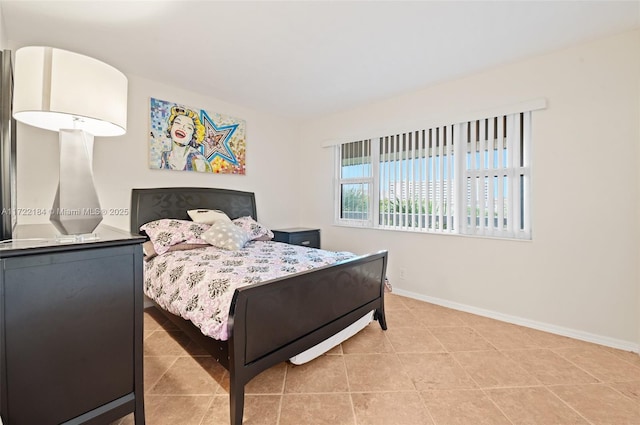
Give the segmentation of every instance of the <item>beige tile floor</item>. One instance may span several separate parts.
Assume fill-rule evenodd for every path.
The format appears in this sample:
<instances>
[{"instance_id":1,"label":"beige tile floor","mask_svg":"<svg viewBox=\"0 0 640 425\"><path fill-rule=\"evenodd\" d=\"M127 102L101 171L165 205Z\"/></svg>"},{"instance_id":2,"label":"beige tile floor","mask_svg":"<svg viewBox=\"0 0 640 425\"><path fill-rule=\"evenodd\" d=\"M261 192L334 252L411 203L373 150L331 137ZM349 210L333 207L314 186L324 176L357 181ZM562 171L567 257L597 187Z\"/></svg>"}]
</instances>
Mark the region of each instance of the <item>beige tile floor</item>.
<instances>
[{"instance_id":1,"label":"beige tile floor","mask_svg":"<svg viewBox=\"0 0 640 425\"><path fill-rule=\"evenodd\" d=\"M259 425L370 425L537 424L546 425L585 424L640 425L640 355L513 325L391 294L386 296L387 332L382 331L377 322L320 358L301 366L283 363L264 372L247 385L244 424ZM150 309L145 312L144 362L146 423L150 425L228 425L228 373L202 350L164 320L156 310ZM115 423L119 425L134 424L131 415Z\"/></svg>"}]
</instances>

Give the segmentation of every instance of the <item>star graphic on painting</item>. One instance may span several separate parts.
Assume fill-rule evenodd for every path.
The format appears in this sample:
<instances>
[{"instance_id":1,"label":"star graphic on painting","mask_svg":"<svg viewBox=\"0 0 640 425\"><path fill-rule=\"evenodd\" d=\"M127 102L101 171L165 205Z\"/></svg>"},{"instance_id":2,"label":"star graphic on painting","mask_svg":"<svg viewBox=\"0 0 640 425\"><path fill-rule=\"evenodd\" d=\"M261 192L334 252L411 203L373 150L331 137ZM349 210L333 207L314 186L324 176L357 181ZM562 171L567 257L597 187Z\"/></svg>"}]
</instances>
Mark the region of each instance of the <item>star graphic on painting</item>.
<instances>
[{"instance_id":1,"label":"star graphic on painting","mask_svg":"<svg viewBox=\"0 0 640 425\"><path fill-rule=\"evenodd\" d=\"M205 127L205 136L202 144L204 148L203 154L210 163L217 156L234 165L237 165L237 160L229 145L231 137L239 125L237 124L222 126L218 127L204 111L201 111L201 120Z\"/></svg>"}]
</instances>

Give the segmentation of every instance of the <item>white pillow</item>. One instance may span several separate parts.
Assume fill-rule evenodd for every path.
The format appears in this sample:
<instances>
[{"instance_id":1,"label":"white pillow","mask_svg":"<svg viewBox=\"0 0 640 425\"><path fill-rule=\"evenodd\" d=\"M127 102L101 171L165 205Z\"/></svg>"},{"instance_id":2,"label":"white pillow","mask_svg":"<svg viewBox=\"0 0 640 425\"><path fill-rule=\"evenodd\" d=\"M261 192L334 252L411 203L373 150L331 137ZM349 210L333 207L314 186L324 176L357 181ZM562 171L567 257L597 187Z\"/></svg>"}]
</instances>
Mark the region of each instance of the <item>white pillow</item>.
<instances>
[{"instance_id":1,"label":"white pillow","mask_svg":"<svg viewBox=\"0 0 640 425\"><path fill-rule=\"evenodd\" d=\"M202 234L202 238L209 244L218 248L229 250L238 250L244 247L246 243L250 240L250 235L241 228L235 225L230 221L218 221Z\"/></svg>"},{"instance_id":2,"label":"white pillow","mask_svg":"<svg viewBox=\"0 0 640 425\"><path fill-rule=\"evenodd\" d=\"M227 222L231 221L229 217L221 210L199 209L195 210L188 210L187 212L192 221L199 223L208 224L212 225L219 221L223 221Z\"/></svg>"}]
</instances>

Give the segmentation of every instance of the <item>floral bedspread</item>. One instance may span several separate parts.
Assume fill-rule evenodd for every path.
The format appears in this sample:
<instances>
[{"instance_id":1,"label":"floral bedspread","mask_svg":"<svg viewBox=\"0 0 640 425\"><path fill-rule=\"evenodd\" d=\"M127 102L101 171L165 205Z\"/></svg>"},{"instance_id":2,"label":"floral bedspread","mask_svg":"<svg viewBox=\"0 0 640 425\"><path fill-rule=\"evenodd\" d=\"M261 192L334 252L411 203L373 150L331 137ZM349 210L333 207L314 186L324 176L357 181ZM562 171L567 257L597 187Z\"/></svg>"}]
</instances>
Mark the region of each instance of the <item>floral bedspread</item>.
<instances>
[{"instance_id":1,"label":"floral bedspread","mask_svg":"<svg viewBox=\"0 0 640 425\"><path fill-rule=\"evenodd\" d=\"M144 276L144 293L166 310L185 319L192 321L205 335L221 340L228 340L227 321L231 301L236 288L335 263L353 257L353 253L328 251L270 241L252 241L240 250L230 251L222 250L208 245L202 248L170 252L154 257L145 263Z\"/></svg>"}]
</instances>

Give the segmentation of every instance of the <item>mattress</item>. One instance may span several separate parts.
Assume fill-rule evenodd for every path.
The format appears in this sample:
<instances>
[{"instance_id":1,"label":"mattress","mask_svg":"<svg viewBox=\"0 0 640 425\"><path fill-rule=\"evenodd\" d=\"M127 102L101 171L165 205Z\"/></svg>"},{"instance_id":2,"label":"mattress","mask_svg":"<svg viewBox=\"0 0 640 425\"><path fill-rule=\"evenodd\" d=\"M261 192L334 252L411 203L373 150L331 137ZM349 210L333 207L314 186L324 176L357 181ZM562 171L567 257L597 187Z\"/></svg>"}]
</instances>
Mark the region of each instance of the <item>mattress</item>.
<instances>
[{"instance_id":1,"label":"mattress","mask_svg":"<svg viewBox=\"0 0 640 425\"><path fill-rule=\"evenodd\" d=\"M289 359L291 363L298 365L308 362L318 357L356 334L367 326L373 321L374 315L374 311L371 311L354 323L348 327L313 347Z\"/></svg>"},{"instance_id":2,"label":"mattress","mask_svg":"<svg viewBox=\"0 0 640 425\"><path fill-rule=\"evenodd\" d=\"M190 321L199 328L204 335L220 340L227 340L229 336L227 326L229 309L235 289L241 287L332 264L354 257L354 254L347 252L335 252L269 241L250 241L242 249L230 251L207 245L189 250L168 252L153 258L145 263L144 274L144 293L166 311Z\"/></svg>"}]
</instances>

